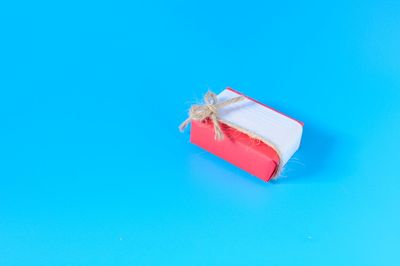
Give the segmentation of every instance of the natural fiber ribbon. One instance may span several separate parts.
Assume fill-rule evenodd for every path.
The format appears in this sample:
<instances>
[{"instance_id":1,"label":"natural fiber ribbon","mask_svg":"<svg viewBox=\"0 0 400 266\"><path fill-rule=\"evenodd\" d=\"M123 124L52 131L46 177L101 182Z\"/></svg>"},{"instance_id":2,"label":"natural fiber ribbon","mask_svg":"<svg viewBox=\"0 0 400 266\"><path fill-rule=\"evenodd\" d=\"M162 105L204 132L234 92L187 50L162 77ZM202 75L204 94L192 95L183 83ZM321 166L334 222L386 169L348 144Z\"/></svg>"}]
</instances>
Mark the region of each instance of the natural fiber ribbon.
<instances>
[{"instance_id":1,"label":"natural fiber ribbon","mask_svg":"<svg viewBox=\"0 0 400 266\"><path fill-rule=\"evenodd\" d=\"M186 127L192 120L200 121L204 120L209 117L213 124L214 128L214 138L217 140L222 140L224 137L224 135L218 120L218 110L222 108L233 104L241 101L245 99L245 97L241 96L236 97L222 102L217 103L217 95L210 91L205 94L204 99L204 105L192 105L189 111L189 117L178 127L182 132Z\"/></svg>"},{"instance_id":2,"label":"natural fiber ribbon","mask_svg":"<svg viewBox=\"0 0 400 266\"><path fill-rule=\"evenodd\" d=\"M222 140L224 137L223 131L222 131L218 117L218 111L222 108L236 103L242 101L247 97L241 96L235 97L225 101L221 102L217 102L217 95L209 90L204 96L204 104L202 105L196 104L191 106L188 117L179 127L180 131L183 131L192 120L201 121L210 118L213 124L214 128L214 138L217 140ZM250 137L256 140L262 141L273 149L278 154L279 160L275 171L273 174L272 178L275 178L279 176L282 170L281 156L279 150L269 141L259 136L248 130L232 124L224 120L224 123L233 128L241 132L246 134Z\"/></svg>"}]
</instances>

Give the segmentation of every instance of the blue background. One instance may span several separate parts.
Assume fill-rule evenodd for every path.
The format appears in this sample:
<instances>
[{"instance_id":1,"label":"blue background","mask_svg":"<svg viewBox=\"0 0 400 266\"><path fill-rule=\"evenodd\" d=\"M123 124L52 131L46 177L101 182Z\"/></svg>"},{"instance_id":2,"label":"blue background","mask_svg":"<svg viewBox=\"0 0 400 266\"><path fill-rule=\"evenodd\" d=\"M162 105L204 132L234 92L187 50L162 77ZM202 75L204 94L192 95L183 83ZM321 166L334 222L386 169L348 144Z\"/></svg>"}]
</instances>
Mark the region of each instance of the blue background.
<instances>
[{"instance_id":1,"label":"blue background","mask_svg":"<svg viewBox=\"0 0 400 266\"><path fill-rule=\"evenodd\" d=\"M400 1L292 1L268 2L251 0L242 2L228 1L43 1L0 3L0 14L0 265L400 265L399 247L400 243L400 174L398 161L400 121ZM272 183L265 183L188 143L189 132L179 133L177 129L191 103L198 101L209 88L219 93L227 85L305 122L302 147L285 169L284 178Z\"/></svg>"}]
</instances>

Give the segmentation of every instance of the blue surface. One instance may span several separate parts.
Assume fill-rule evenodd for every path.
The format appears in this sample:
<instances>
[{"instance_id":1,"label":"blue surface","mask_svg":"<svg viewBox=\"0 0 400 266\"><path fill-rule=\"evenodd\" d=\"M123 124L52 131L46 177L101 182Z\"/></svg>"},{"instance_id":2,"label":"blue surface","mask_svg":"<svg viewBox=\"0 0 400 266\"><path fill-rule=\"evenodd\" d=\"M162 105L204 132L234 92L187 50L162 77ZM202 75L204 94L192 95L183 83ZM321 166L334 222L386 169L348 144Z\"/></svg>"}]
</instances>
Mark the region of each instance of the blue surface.
<instances>
[{"instance_id":1,"label":"blue surface","mask_svg":"<svg viewBox=\"0 0 400 266\"><path fill-rule=\"evenodd\" d=\"M58 1L17 3L0 3L0 265L326 265L400 265L399 247L400 243L400 174L398 161L400 121L400 6L398 1L282 1L278 3L216 1L91 1ZM210 88L219 92L227 85L305 122L304 137L301 149L285 169L285 178L273 183L265 183L188 143L189 132L179 133L176 126L185 118L188 107Z\"/></svg>"}]
</instances>

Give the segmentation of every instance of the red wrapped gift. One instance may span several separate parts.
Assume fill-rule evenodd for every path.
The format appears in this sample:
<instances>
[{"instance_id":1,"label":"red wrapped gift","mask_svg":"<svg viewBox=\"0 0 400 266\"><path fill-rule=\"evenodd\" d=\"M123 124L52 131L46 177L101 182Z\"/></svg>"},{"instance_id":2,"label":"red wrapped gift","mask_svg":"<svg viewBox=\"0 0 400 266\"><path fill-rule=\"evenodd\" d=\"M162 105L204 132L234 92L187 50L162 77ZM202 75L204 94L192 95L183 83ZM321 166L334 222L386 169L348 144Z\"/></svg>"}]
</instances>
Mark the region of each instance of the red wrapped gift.
<instances>
[{"instance_id":1,"label":"red wrapped gift","mask_svg":"<svg viewBox=\"0 0 400 266\"><path fill-rule=\"evenodd\" d=\"M205 96L205 104L192 106L189 113L189 117L181 126L181 130L191 121L191 142L237 166L255 176L267 181L278 176L282 168L299 147L301 139L303 127L302 123L230 88L228 88L217 95L210 92Z\"/></svg>"}]
</instances>

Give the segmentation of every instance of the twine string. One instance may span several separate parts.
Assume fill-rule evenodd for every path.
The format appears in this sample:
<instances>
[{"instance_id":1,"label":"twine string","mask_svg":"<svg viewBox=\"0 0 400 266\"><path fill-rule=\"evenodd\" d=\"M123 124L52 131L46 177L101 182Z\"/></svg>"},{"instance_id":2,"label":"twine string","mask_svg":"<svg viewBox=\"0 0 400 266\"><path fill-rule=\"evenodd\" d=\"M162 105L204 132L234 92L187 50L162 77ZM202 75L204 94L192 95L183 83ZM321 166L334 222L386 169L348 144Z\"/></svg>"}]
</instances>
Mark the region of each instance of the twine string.
<instances>
[{"instance_id":1,"label":"twine string","mask_svg":"<svg viewBox=\"0 0 400 266\"><path fill-rule=\"evenodd\" d=\"M214 138L217 140L222 140L224 137L224 135L218 120L218 111L222 108L233 104L241 101L246 98L242 96L235 97L225 101L218 103L216 94L210 91L205 94L204 99L204 104L202 105L196 104L191 106L189 110L189 115L187 119L180 124L179 128L182 132L192 120L201 121L205 120L205 119L209 118L213 124L214 130Z\"/></svg>"}]
</instances>

